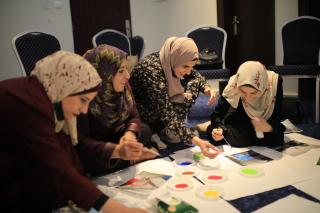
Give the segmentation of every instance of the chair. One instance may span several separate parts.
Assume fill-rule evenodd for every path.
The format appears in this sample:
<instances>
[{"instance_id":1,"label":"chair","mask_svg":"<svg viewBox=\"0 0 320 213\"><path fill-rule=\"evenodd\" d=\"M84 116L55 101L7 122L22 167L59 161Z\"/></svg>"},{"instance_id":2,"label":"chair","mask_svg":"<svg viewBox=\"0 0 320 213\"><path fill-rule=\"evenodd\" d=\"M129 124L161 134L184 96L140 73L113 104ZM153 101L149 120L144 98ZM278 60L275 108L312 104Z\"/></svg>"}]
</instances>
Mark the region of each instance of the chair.
<instances>
[{"instance_id":1,"label":"chair","mask_svg":"<svg viewBox=\"0 0 320 213\"><path fill-rule=\"evenodd\" d=\"M145 46L145 42L144 38L138 35L136 36L135 36L130 39L131 47L131 54L133 55L137 55L139 60L143 54L143 53Z\"/></svg>"},{"instance_id":2,"label":"chair","mask_svg":"<svg viewBox=\"0 0 320 213\"><path fill-rule=\"evenodd\" d=\"M315 116L315 122L318 123L319 121L319 93L320 71L319 60L320 38L320 19L314 17L308 16L302 16L285 23L282 27L283 58L283 65L268 66L268 69L276 72L285 77L292 78L314 78L316 79Z\"/></svg>"},{"instance_id":3,"label":"chair","mask_svg":"<svg viewBox=\"0 0 320 213\"><path fill-rule=\"evenodd\" d=\"M225 52L227 37L226 31L223 29L218 27L202 25L192 29L188 32L186 34L187 37L192 38L195 42L198 48L200 53L209 49L214 50L217 54L219 56L219 60L217 60L213 63L201 63L196 65L195 68L207 79L215 79L219 81L227 81L230 77L231 73L229 69L225 65ZM225 82L223 86L219 85L221 93L225 85Z\"/></svg>"},{"instance_id":4,"label":"chair","mask_svg":"<svg viewBox=\"0 0 320 213\"><path fill-rule=\"evenodd\" d=\"M60 43L58 39L54 36L43 32L35 31L27 31L19 34L13 37L12 42L12 46L15 54L18 60L24 75L29 76L31 72L34 68L37 61L61 49Z\"/></svg>"},{"instance_id":5,"label":"chair","mask_svg":"<svg viewBox=\"0 0 320 213\"><path fill-rule=\"evenodd\" d=\"M131 47L129 38L124 34L116 30L110 29L106 29L104 30L103 30L94 35L92 39L93 46L95 47L101 44L107 44L118 48L126 52L130 55L131 55Z\"/></svg>"}]
</instances>

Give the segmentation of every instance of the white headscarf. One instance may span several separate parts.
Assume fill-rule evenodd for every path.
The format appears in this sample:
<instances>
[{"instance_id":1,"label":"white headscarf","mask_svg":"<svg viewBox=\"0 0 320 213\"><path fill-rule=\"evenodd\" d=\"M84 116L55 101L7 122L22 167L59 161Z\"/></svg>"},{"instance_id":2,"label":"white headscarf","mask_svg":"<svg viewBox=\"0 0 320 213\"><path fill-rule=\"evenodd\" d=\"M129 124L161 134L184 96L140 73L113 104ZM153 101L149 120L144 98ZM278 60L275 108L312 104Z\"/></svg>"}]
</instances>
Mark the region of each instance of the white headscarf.
<instances>
[{"instance_id":1,"label":"white headscarf","mask_svg":"<svg viewBox=\"0 0 320 213\"><path fill-rule=\"evenodd\" d=\"M169 37L165 42L160 51L160 59L162 67L164 70L165 76L168 83L168 91L169 97L172 102L184 102L184 89L182 86L179 78L173 76L174 68L185 63L193 60L198 58L199 52L198 54L198 49L196 45L192 39L185 37Z\"/></svg>"},{"instance_id":2,"label":"white headscarf","mask_svg":"<svg viewBox=\"0 0 320 213\"><path fill-rule=\"evenodd\" d=\"M48 96L52 103L60 102L67 96L88 90L99 85L101 81L101 79L93 66L82 57L74 53L63 51L60 51L48 56L37 62L35 68L30 74L36 76L39 81L44 87ZM59 132L63 129L71 138L73 145L78 144L77 133L77 128L76 117L66 120L58 121L55 111L55 132Z\"/></svg>"},{"instance_id":3,"label":"white headscarf","mask_svg":"<svg viewBox=\"0 0 320 213\"><path fill-rule=\"evenodd\" d=\"M247 61L240 66L236 74L231 77L227 85L222 94L234 109L238 107L239 100L241 96L238 88L245 85L249 85L261 92L263 94L259 97L258 97L251 102L250 103L246 102L241 98L244 108L247 114L250 118L261 117L267 120L271 117L274 109L276 96L277 92L278 76L275 72L266 70L265 66L259 62L255 61Z\"/></svg>"}]
</instances>

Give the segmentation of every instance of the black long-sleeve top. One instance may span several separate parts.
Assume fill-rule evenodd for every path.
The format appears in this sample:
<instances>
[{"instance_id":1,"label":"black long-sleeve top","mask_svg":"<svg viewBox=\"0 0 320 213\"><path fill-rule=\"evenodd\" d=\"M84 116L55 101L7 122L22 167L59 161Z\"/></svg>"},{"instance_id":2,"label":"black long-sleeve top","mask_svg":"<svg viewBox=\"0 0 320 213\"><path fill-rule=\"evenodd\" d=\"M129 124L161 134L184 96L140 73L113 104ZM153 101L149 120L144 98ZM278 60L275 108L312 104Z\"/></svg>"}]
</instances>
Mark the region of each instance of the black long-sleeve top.
<instances>
[{"instance_id":1,"label":"black long-sleeve top","mask_svg":"<svg viewBox=\"0 0 320 213\"><path fill-rule=\"evenodd\" d=\"M281 142L281 137L285 129L281 123L282 101L283 97L282 78L279 76L277 88L277 93L275 102L275 106L271 117L267 121L272 127L272 132L264 132L264 139L259 139L262 140L267 140L266 143L253 144L259 140L256 136L254 128L251 122L251 118L247 114L244 109L241 99L240 98L238 106L235 110L225 98L221 96L215 109L211 115L211 125L209 125L207 129L207 133L211 139L212 135L212 130L215 128L220 127L226 132L231 128L235 128L239 130L249 138L246 139L251 141L246 145L279 145L283 143L283 137Z\"/></svg>"}]
</instances>

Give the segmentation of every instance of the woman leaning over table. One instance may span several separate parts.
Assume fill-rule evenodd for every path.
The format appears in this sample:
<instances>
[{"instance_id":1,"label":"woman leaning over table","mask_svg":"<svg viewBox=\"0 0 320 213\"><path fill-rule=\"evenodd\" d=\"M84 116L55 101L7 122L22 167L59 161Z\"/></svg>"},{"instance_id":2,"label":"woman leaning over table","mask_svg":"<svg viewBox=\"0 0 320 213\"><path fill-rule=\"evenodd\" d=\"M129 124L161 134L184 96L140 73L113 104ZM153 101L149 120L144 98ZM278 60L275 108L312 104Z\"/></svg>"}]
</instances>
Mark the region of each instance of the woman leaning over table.
<instances>
[{"instance_id":1,"label":"woman leaning over table","mask_svg":"<svg viewBox=\"0 0 320 213\"><path fill-rule=\"evenodd\" d=\"M191 144L192 143L198 145L201 149L204 155L211 157L215 157L218 152L209 149L216 150L216 148L208 142L197 137L191 129L185 126L186 117L200 92L203 92L210 97L208 104L213 104L215 101L215 93L210 87L203 76L197 71L192 68L198 62L198 48L192 39L184 37L172 37L167 39L159 52L153 53L147 56L138 63L134 68L130 79L130 83L133 89L133 93L137 103L137 107L143 122L147 123L151 128L153 132L158 134L163 141L167 143L176 143L183 142Z\"/></svg>"},{"instance_id":2,"label":"woman leaning over table","mask_svg":"<svg viewBox=\"0 0 320 213\"><path fill-rule=\"evenodd\" d=\"M67 205L68 201L72 201L82 208L88 210L92 208L105 212L146 212L138 209L130 209L104 195L88 178L83 175L84 171L74 147L77 146L76 116L87 111L89 102L96 96L101 80L98 74L91 64L81 57L75 54L63 51L59 51L38 61L30 77L21 77L0 82L0 120L4 125L0 130L1 138L0 165L1 172L0 210L6 212L49 212L60 207ZM105 155L105 159L111 156Z\"/></svg>"},{"instance_id":3,"label":"woman leaning over table","mask_svg":"<svg viewBox=\"0 0 320 213\"><path fill-rule=\"evenodd\" d=\"M230 78L228 84L224 90L219 102L211 116L211 123L207 129L207 134L215 141L220 141L225 137L228 142L233 146L239 147L248 146L281 146L284 142L284 131L285 129L280 120L282 105L283 92L282 85L282 79L278 74L273 71L266 70L265 66L259 62L255 61L247 61L240 66L236 74Z\"/></svg>"}]
</instances>

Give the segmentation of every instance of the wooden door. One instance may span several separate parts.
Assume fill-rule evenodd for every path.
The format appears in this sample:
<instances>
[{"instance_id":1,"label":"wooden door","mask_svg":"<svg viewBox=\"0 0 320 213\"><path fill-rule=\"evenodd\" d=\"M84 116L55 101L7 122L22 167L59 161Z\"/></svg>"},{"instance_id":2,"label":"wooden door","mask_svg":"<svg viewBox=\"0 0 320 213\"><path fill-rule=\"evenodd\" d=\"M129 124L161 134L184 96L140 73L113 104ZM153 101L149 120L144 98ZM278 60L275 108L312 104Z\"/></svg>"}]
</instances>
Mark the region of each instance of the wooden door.
<instances>
[{"instance_id":1,"label":"wooden door","mask_svg":"<svg viewBox=\"0 0 320 213\"><path fill-rule=\"evenodd\" d=\"M92 41L92 37L98 32L104 29L114 29L131 36L131 27L130 4L129 0L70 0L71 15L72 19L73 29L74 44L75 52L82 55L84 53L89 49L93 48Z\"/></svg>"},{"instance_id":2,"label":"wooden door","mask_svg":"<svg viewBox=\"0 0 320 213\"><path fill-rule=\"evenodd\" d=\"M218 25L226 30L228 37L226 49L226 67L231 69L231 73L235 73L240 64L248 60L256 60L261 62L267 66L270 65L274 65L275 59L275 17L274 6L275 8L274 0L217 0L218 16Z\"/></svg>"}]
</instances>

